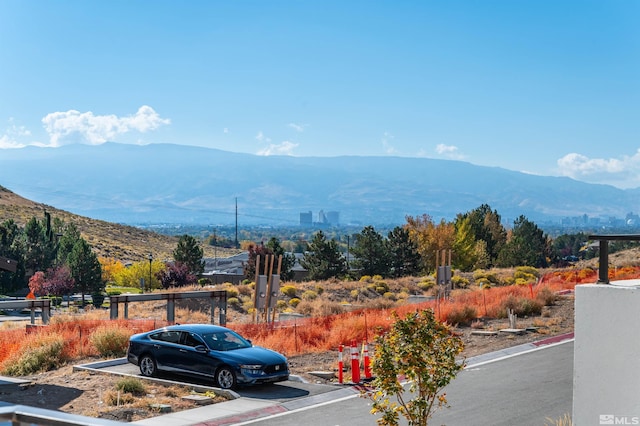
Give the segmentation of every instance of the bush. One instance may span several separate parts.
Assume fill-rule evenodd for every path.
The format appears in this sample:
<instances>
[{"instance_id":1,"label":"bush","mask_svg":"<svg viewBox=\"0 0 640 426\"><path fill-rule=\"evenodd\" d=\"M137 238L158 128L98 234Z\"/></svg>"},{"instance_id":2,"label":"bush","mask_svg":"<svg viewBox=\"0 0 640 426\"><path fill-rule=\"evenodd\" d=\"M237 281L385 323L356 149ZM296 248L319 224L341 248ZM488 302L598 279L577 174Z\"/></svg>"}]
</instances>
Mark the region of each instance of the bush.
<instances>
[{"instance_id":1,"label":"bush","mask_svg":"<svg viewBox=\"0 0 640 426\"><path fill-rule=\"evenodd\" d=\"M452 285L456 288L467 288L469 284L469 280L468 279L458 275L454 275L451 279Z\"/></svg>"},{"instance_id":2,"label":"bush","mask_svg":"<svg viewBox=\"0 0 640 426\"><path fill-rule=\"evenodd\" d=\"M549 306L554 304L557 298L557 295L547 287L544 287L539 290L538 291L536 295L536 299L540 301L544 306Z\"/></svg>"},{"instance_id":3,"label":"bush","mask_svg":"<svg viewBox=\"0 0 640 426\"><path fill-rule=\"evenodd\" d=\"M524 297L520 298L510 295L501 302L498 316L502 318L507 318L507 309L510 309L519 317L534 315L539 315L542 310L543 303L536 299L532 299Z\"/></svg>"},{"instance_id":4,"label":"bush","mask_svg":"<svg viewBox=\"0 0 640 426\"><path fill-rule=\"evenodd\" d=\"M376 282L375 286L375 291L380 294L383 294L389 291L389 286L383 281L379 282Z\"/></svg>"},{"instance_id":5,"label":"bush","mask_svg":"<svg viewBox=\"0 0 640 426\"><path fill-rule=\"evenodd\" d=\"M240 309L242 308L242 304L238 298L236 297L231 297L227 299L227 304L235 309Z\"/></svg>"},{"instance_id":6,"label":"bush","mask_svg":"<svg viewBox=\"0 0 640 426\"><path fill-rule=\"evenodd\" d=\"M302 299L305 300L315 300L318 296L318 295L315 291L311 290L306 290L302 295Z\"/></svg>"},{"instance_id":7,"label":"bush","mask_svg":"<svg viewBox=\"0 0 640 426\"><path fill-rule=\"evenodd\" d=\"M296 306L297 308L298 304L302 301L298 298L293 298L289 301L289 305L295 308Z\"/></svg>"},{"instance_id":8,"label":"bush","mask_svg":"<svg viewBox=\"0 0 640 426\"><path fill-rule=\"evenodd\" d=\"M477 317L477 313L476 309L472 306L467 306L460 308L454 308L447 314L446 318L446 322L450 324L455 325L463 326L470 325Z\"/></svg>"},{"instance_id":9,"label":"bush","mask_svg":"<svg viewBox=\"0 0 640 426\"><path fill-rule=\"evenodd\" d=\"M473 274L474 279L476 282L485 280L489 282L490 284L495 285L500 285L502 284L500 280L496 274L485 270L476 270Z\"/></svg>"},{"instance_id":10,"label":"bush","mask_svg":"<svg viewBox=\"0 0 640 426\"><path fill-rule=\"evenodd\" d=\"M104 302L105 296L103 293L99 292L95 293L92 293L91 298L92 296L92 305L96 308L100 308Z\"/></svg>"},{"instance_id":11,"label":"bush","mask_svg":"<svg viewBox=\"0 0 640 426\"><path fill-rule=\"evenodd\" d=\"M106 357L117 357L124 356L127 350L130 334L130 333L127 329L116 326L100 326L91 335L89 339L100 355Z\"/></svg>"},{"instance_id":12,"label":"bush","mask_svg":"<svg viewBox=\"0 0 640 426\"><path fill-rule=\"evenodd\" d=\"M127 377L120 380L115 385L116 389L122 392L129 393L133 395L140 396L145 395L147 392L145 387L141 380L136 378L131 377Z\"/></svg>"},{"instance_id":13,"label":"bush","mask_svg":"<svg viewBox=\"0 0 640 426\"><path fill-rule=\"evenodd\" d=\"M427 291L434 287L435 285L435 280L428 278L419 282L417 285L422 291Z\"/></svg>"},{"instance_id":14,"label":"bush","mask_svg":"<svg viewBox=\"0 0 640 426\"><path fill-rule=\"evenodd\" d=\"M251 296L253 291L253 289L248 285L239 285L236 287L240 295L245 296Z\"/></svg>"},{"instance_id":15,"label":"bush","mask_svg":"<svg viewBox=\"0 0 640 426\"><path fill-rule=\"evenodd\" d=\"M395 293L391 292L385 292L383 295L383 297L390 300L394 300L394 302L397 298Z\"/></svg>"},{"instance_id":16,"label":"bush","mask_svg":"<svg viewBox=\"0 0 640 426\"><path fill-rule=\"evenodd\" d=\"M5 367L1 374L12 376L23 376L33 374L39 372L52 370L57 368L66 362L67 358L64 352L64 340L62 336L49 335L40 337L26 346L22 353L17 353L5 361Z\"/></svg>"},{"instance_id":17,"label":"bush","mask_svg":"<svg viewBox=\"0 0 640 426\"><path fill-rule=\"evenodd\" d=\"M292 298L296 296L296 294L297 290L295 286L291 285L286 285L282 287L281 286L280 292L286 296Z\"/></svg>"},{"instance_id":18,"label":"bush","mask_svg":"<svg viewBox=\"0 0 640 426\"><path fill-rule=\"evenodd\" d=\"M119 392L111 390L104 393L104 401L107 405L112 406L116 406L134 403L135 399L132 394Z\"/></svg>"},{"instance_id":19,"label":"bush","mask_svg":"<svg viewBox=\"0 0 640 426\"><path fill-rule=\"evenodd\" d=\"M535 277L536 279L540 277L540 273L539 272L535 267L529 266L517 266L514 275L517 278L520 274L525 276L529 276L530 275Z\"/></svg>"},{"instance_id":20,"label":"bush","mask_svg":"<svg viewBox=\"0 0 640 426\"><path fill-rule=\"evenodd\" d=\"M227 294L227 297L228 299L233 298L237 298L239 294L239 292L236 288L230 287L225 287L225 290Z\"/></svg>"}]
</instances>

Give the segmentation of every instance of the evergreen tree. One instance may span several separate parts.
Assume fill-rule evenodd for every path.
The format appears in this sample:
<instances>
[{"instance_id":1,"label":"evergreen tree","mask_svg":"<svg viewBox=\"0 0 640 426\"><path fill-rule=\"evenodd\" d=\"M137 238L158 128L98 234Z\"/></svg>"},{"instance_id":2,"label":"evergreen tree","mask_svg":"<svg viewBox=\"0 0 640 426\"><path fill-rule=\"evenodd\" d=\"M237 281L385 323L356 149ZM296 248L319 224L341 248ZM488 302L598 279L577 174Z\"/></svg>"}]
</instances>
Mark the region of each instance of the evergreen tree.
<instances>
[{"instance_id":1,"label":"evergreen tree","mask_svg":"<svg viewBox=\"0 0 640 426\"><path fill-rule=\"evenodd\" d=\"M323 280L335 277L343 277L347 272L346 260L339 250L338 244L335 239L327 240L325 235L322 231L318 231L309 245L308 252L305 253L300 263L304 268L308 270L310 280Z\"/></svg>"},{"instance_id":2,"label":"evergreen tree","mask_svg":"<svg viewBox=\"0 0 640 426\"><path fill-rule=\"evenodd\" d=\"M398 226L388 233L388 247L390 258L390 272L393 277L398 277L418 275L421 270L421 257L418 251L417 245L410 237L408 230L403 227Z\"/></svg>"},{"instance_id":3,"label":"evergreen tree","mask_svg":"<svg viewBox=\"0 0 640 426\"><path fill-rule=\"evenodd\" d=\"M276 259L275 261L278 262L279 257L282 256L281 260L280 269L280 276L282 281L289 281L293 279L294 273L292 269L295 265L296 261L296 257L291 253L287 253L284 248L281 244L280 240L276 237L272 237L267 243L266 245L272 252Z\"/></svg>"},{"instance_id":4,"label":"evergreen tree","mask_svg":"<svg viewBox=\"0 0 640 426\"><path fill-rule=\"evenodd\" d=\"M81 237L80 231L78 229L75 224L71 223L67 225L61 225L60 231L62 231L62 234L59 238L57 245L57 251L56 258L59 265L67 264L67 259L72 250L74 246Z\"/></svg>"},{"instance_id":5,"label":"evergreen tree","mask_svg":"<svg viewBox=\"0 0 640 426\"><path fill-rule=\"evenodd\" d=\"M16 272L5 271L0 269L0 296L16 290L24 286L26 282L25 277L25 254L23 232L14 221L11 219L0 224L0 256L11 259L17 263Z\"/></svg>"},{"instance_id":6,"label":"evergreen tree","mask_svg":"<svg viewBox=\"0 0 640 426\"><path fill-rule=\"evenodd\" d=\"M197 276L204 272L203 250L199 245L197 241L194 237L185 234L180 237L176 248L173 252L173 257L176 262L185 263L189 268L189 272Z\"/></svg>"},{"instance_id":7,"label":"evergreen tree","mask_svg":"<svg viewBox=\"0 0 640 426\"><path fill-rule=\"evenodd\" d=\"M361 232L355 235L354 245L351 249L351 254L355 257L351 267L359 270L360 275L367 275L371 276L378 275L385 277L390 275L390 264L389 253L386 241L382 235L375 231L374 226L366 226Z\"/></svg>"},{"instance_id":8,"label":"evergreen tree","mask_svg":"<svg viewBox=\"0 0 640 426\"><path fill-rule=\"evenodd\" d=\"M534 223L528 220L525 216L522 215L514 221L514 226L509 239L498 256L497 265L503 267L525 266L542 267L548 266L547 257L550 252L550 242L541 229Z\"/></svg>"},{"instance_id":9,"label":"evergreen tree","mask_svg":"<svg viewBox=\"0 0 640 426\"><path fill-rule=\"evenodd\" d=\"M27 223L24 230L25 262L25 269L31 275L39 270L44 271L53 265L55 258L55 244L53 238L51 237L50 230L33 216Z\"/></svg>"},{"instance_id":10,"label":"evergreen tree","mask_svg":"<svg viewBox=\"0 0 640 426\"><path fill-rule=\"evenodd\" d=\"M96 255L91 249L90 245L81 237L74 245L68 257L68 265L71 271L71 275L75 282L76 290L82 294L82 304L84 307L85 301L85 294L92 294L104 291L105 285L102 280L102 275L101 266Z\"/></svg>"}]
</instances>

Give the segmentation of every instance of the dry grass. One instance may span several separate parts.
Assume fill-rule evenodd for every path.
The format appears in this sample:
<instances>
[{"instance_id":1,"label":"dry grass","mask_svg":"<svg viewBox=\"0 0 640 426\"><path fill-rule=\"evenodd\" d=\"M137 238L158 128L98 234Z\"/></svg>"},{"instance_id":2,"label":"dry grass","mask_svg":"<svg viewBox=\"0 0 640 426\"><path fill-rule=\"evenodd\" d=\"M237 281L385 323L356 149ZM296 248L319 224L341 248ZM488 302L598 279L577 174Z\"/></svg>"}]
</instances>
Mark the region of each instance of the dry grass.
<instances>
[{"instance_id":1,"label":"dry grass","mask_svg":"<svg viewBox=\"0 0 640 426\"><path fill-rule=\"evenodd\" d=\"M33 217L39 220L43 220L45 210L51 214L53 218L61 219L66 223L74 223L99 257L117 259L123 262L134 262L146 260L150 251L158 259L167 259L172 258L172 254L177 244L178 238L163 235L134 227L97 220L77 215L43 204L28 200L0 186L0 223L12 218L19 226L23 226ZM217 256L229 256L239 251L217 247ZM212 246L202 245L206 257L213 257L216 250Z\"/></svg>"}]
</instances>

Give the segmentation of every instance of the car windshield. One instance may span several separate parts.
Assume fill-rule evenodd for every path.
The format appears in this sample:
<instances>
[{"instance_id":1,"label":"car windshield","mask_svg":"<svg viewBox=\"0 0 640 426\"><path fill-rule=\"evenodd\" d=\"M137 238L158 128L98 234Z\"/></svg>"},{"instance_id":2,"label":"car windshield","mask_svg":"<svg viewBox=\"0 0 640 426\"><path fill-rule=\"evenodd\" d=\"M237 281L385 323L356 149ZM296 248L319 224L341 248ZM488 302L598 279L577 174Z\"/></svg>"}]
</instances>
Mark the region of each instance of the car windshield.
<instances>
[{"instance_id":1,"label":"car windshield","mask_svg":"<svg viewBox=\"0 0 640 426\"><path fill-rule=\"evenodd\" d=\"M213 350L222 351L226 351L238 349L252 347L251 343L234 332L230 331L215 332L217 333L204 334L203 337L208 346Z\"/></svg>"}]
</instances>

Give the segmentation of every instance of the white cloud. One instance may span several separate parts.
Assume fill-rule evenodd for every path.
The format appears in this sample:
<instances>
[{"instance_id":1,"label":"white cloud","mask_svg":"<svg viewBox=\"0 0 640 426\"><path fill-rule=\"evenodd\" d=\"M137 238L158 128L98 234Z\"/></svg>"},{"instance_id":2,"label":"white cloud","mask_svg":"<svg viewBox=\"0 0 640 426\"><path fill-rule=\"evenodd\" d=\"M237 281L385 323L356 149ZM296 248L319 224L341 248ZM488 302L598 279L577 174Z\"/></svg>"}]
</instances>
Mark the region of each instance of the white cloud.
<instances>
[{"instance_id":1,"label":"white cloud","mask_svg":"<svg viewBox=\"0 0 640 426\"><path fill-rule=\"evenodd\" d=\"M562 175L578 180L596 183L606 183L622 188L637 187L640 183L640 148L634 155L630 156L625 155L620 158L590 158L581 154L575 153L568 154L557 160L558 172Z\"/></svg>"},{"instance_id":2,"label":"white cloud","mask_svg":"<svg viewBox=\"0 0 640 426\"><path fill-rule=\"evenodd\" d=\"M299 144L288 141L285 141L280 144L271 144L267 147L257 152L257 155L265 156L276 155L293 155L293 150L299 146Z\"/></svg>"},{"instance_id":3,"label":"white cloud","mask_svg":"<svg viewBox=\"0 0 640 426\"><path fill-rule=\"evenodd\" d=\"M271 142L271 139L265 136L262 131L259 131L255 138L256 140L267 143Z\"/></svg>"},{"instance_id":4,"label":"white cloud","mask_svg":"<svg viewBox=\"0 0 640 426\"><path fill-rule=\"evenodd\" d=\"M384 132L381 141L386 154L391 155L397 154L397 151L394 146L391 145L391 143L395 138L392 134L388 132Z\"/></svg>"},{"instance_id":5,"label":"white cloud","mask_svg":"<svg viewBox=\"0 0 640 426\"><path fill-rule=\"evenodd\" d=\"M309 126L307 124L303 124L289 123L288 126L289 127L297 131L298 132L304 132L305 128Z\"/></svg>"},{"instance_id":6,"label":"white cloud","mask_svg":"<svg viewBox=\"0 0 640 426\"><path fill-rule=\"evenodd\" d=\"M111 140L115 140L117 136L134 131L142 133L154 130L163 125L170 124L170 120L162 118L152 107L144 105L133 115L122 117L114 115L94 115L91 111L82 113L75 110L71 110L64 112L53 112L41 119L45 129L49 135L51 146L59 146L71 143L80 143L99 144Z\"/></svg>"},{"instance_id":7,"label":"white cloud","mask_svg":"<svg viewBox=\"0 0 640 426\"><path fill-rule=\"evenodd\" d=\"M10 136L5 134L0 136L0 149L13 148L21 148L25 146L25 145L14 140Z\"/></svg>"},{"instance_id":8,"label":"white cloud","mask_svg":"<svg viewBox=\"0 0 640 426\"><path fill-rule=\"evenodd\" d=\"M457 146L452 145L438 144L435 149L436 153L447 158L455 160L461 160L465 158L465 156L459 152L459 150Z\"/></svg>"},{"instance_id":9,"label":"white cloud","mask_svg":"<svg viewBox=\"0 0 640 426\"><path fill-rule=\"evenodd\" d=\"M0 149L11 148L21 148L27 146L28 144L43 145L37 142L31 143L25 140L31 136L31 132L24 126L16 124L14 118L9 118L9 124L4 134L0 134Z\"/></svg>"}]
</instances>

